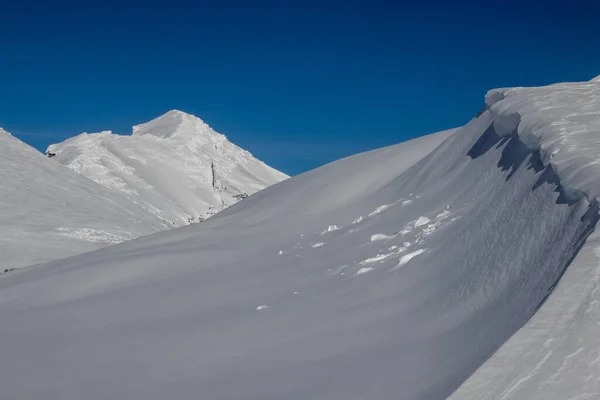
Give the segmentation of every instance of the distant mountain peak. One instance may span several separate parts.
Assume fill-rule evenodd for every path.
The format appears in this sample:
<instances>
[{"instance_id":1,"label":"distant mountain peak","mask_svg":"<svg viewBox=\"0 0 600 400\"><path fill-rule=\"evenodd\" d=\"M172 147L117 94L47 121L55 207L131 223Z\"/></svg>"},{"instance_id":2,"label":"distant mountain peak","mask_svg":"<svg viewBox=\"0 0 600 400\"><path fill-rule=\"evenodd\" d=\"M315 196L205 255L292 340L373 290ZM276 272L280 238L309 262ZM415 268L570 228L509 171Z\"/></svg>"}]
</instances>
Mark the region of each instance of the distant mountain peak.
<instances>
[{"instance_id":1,"label":"distant mountain peak","mask_svg":"<svg viewBox=\"0 0 600 400\"><path fill-rule=\"evenodd\" d=\"M596 77L591 80L591 82L595 82L600 83L600 75Z\"/></svg>"},{"instance_id":2,"label":"distant mountain peak","mask_svg":"<svg viewBox=\"0 0 600 400\"><path fill-rule=\"evenodd\" d=\"M186 113L182 111L174 109L150 121L133 127L133 136L151 135L157 137L165 139L178 136L187 135L211 137L222 137L222 135L217 133L207 124L201 119L191 114Z\"/></svg>"},{"instance_id":3,"label":"distant mountain peak","mask_svg":"<svg viewBox=\"0 0 600 400\"><path fill-rule=\"evenodd\" d=\"M230 142L224 135L218 133L196 116L177 110L172 110L148 122L135 126L131 136L114 134L109 131L80 135L48 147L46 155L112 191L120 194L174 226L203 220L246 197L289 177L263 163L247 151Z\"/></svg>"}]
</instances>

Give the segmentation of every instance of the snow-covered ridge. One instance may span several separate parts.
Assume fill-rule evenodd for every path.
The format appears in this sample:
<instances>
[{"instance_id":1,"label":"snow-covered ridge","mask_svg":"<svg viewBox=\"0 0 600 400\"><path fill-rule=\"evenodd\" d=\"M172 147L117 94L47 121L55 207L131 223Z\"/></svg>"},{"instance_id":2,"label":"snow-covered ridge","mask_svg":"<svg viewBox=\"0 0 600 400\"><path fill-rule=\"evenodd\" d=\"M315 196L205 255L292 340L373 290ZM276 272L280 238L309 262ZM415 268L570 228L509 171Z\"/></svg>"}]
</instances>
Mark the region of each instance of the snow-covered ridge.
<instances>
[{"instance_id":1,"label":"snow-covered ridge","mask_svg":"<svg viewBox=\"0 0 600 400\"><path fill-rule=\"evenodd\" d=\"M506 88L488 96L488 106L464 127L343 159L265 189L203 223L144 237L105 249L7 275L0 283L0 336L5 350L0 358L0 387L7 398L79 400L84 392L87 399L125 398L146 400L172 398L247 399L439 400L455 394L457 400L496 400L600 398L600 336L598 332L600 274L597 200L566 195L556 168L545 161L547 141L536 143L530 129L519 130L522 114L559 121L590 107L587 101L565 100L548 115L540 112L532 97L504 115L494 108L510 97ZM177 137L161 138L145 135L155 141L167 142Z\"/></svg>"},{"instance_id":2,"label":"snow-covered ridge","mask_svg":"<svg viewBox=\"0 0 600 400\"><path fill-rule=\"evenodd\" d=\"M546 164L550 164L557 172L563 186L571 196L585 195L591 200L600 196L600 139L600 77L589 82L575 83L562 83L548 86L527 88L523 87L490 90L486 97L486 103L491 112L496 132L500 135L518 134L521 141L531 148L540 150L542 160Z\"/></svg>"},{"instance_id":3,"label":"snow-covered ridge","mask_svg":"<svg viewBox=\"0 0 600 400\"><path fill-rule=\"evenodd\" d=\"M129 200L112 192L59 164L51 161L37 151L0 128L0 234L0 272L33 264L74 255L169 228L162 220L138 207Z\"/></svg>"},{"instance_id":4,"label":"snow-covered ridge","mask_svg":"<svg viewBox=\"0 0 600 400\"><path fill-rule=\"evenodd\" d=\"M198 117L177 110L173 110L142 125L133 126L133 135L118 135L108 131L90 134L85 133L69 139L62 143L49 146L47 153L61 163L107 188L132 200L141 207L176 226L202 221L244 198L288 177L284 174L275 170L254 157L251 153L233 144L223 135L216 132Z\"/></svg>"}]
</instances>

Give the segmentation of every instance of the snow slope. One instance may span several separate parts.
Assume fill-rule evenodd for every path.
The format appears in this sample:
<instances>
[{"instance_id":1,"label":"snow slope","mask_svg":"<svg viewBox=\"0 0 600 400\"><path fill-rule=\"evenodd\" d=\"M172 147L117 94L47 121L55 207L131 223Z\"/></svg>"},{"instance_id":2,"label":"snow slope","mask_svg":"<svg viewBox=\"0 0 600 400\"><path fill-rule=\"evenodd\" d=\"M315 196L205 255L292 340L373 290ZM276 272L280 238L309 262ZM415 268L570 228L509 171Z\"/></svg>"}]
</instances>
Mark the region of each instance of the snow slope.
<instances>
[{"instance_id":1,"label":"snow slope","mask_svg":"<svg viewBox=\"0 0 600 400\"><path fill-rule=\"evenodd\" d=\"M586 244L566 271L557 287L535 316L522 328L453 395L452 399L486 400L491 399L536 399L600 399L600 304L597 299L600 292L600 235L596 230L588 238ZM502 117L519 114L517 130L538 148L559 173L562 181L569 184L571 189L597 203L600 192L600 168L597 161L600 154L600 76L589 83L568 83L539 88L522 88L492 91L487 95L488 103Z\"/></svg>"},{"instance_id":2,"label":"snow slope","mask_svg":"<svg viewBox=\"0 0 600 400\"><path fill-rule=\"evenodd\" d=\"M173 110L147 123L133 127L133 136L115 135L108 131L91 134L84 133L59 144L49 146L47 153L57 154L52 158L109 189L130 199L144 209L177 226L206 219L243 198L287 178L284 174L269 167L244 150L229 142L224 135L217 133L196 116Z\"/></svg>"},{"instance_id":3,"label":"snow slope","mask_svg":"<svg viewBox=\"0 0 600 400\"><path fill-rule=\"evenodd\" d=\"M116 195L93 182L52 161L0 128L0 177L2 184L0 191L0 252L2 256L0 271L69 256L165 229L167 225L153 215L142 210L128 200Z\"/></svg>"},{"instance_id":4,"label":"snow slope","mask_svg":"<svg viewBox=\"0 0 600 400\"><path fill-rule=\"evenodd\" d=\"M596 309L598 254L596 185L588 174L586 153L596 148L591 133L581 146L576 134L552 147L557 136L529 130L549 120L548 128L584 113L579 125L569 125L568 132L590 130L589 103L574 96L548 96L545 103L535 99L537 91L514 90L531 100L511 99L510 89L488 94L486 107L467 126L344 159L272 186L200 224L152 235L93 252L8 274L0 282L0 387L7 398L52 399L155 399L174 398L290 400L417 399L468 398L595 398L597 377ZM571 88L595 90L588 82ZM575 178L561 180L571 170Z\"/></svg>"}]
</instances>

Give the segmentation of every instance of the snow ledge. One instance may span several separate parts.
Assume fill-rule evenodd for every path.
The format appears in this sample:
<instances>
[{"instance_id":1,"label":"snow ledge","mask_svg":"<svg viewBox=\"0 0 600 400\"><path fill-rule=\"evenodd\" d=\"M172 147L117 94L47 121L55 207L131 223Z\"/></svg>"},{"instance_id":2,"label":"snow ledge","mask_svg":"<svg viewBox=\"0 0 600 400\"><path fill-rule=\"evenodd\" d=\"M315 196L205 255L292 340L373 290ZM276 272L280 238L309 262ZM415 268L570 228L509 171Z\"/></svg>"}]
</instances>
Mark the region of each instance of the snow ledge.
<instances>
[{"instance_id":1,"label":"snow ledge","mask_svg":"<svg viewBox=\"0 0 600 400\"><path fill-rule=\"evenodd\" d=\"M600 198L600 76L589 82L575 83L564 83L541 87L526 88L522 87L494 89L489 91L486 96L486 106L490 112L497 135L504 136L516 133L524 144L533 149L539 149L542 162L552 167L559 177L563 188L573 196L586 196L589 201Z\"/></svg>"}]
</instances>

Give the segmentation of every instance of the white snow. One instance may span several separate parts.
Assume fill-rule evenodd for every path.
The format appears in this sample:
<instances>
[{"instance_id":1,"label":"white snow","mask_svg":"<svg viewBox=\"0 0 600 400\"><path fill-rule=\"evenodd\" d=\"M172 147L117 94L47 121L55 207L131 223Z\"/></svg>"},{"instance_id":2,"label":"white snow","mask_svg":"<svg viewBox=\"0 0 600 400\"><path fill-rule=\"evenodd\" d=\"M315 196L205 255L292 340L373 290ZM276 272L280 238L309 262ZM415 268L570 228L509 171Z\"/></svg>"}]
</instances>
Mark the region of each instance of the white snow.
<instances>
[{"instance_id":1,"label":"white snow","mask_svg":"<svg viewBox=\"0 0 600 400\"><path fill-rule=\"evenodd\" d=\"M387 205L382 205L378 207L367 216L372 217L384 211L393 206L393 204L385 204Z\"/></svg>"},{"instance_id":2,"label":"white snow","mask_svg":"<svg viewBox=\"0 0 600 400\"><path fill-rule=\"evenodd\" d=\"M2 185L0 192L0 252L2 256L0 272L7 269L25 266L69 256L167 229L167 224L152 214L144 211L127 199L113 193L84 177L53 161L0 128L0 178Z\"/></svg>"},{"instance_id":3,"label":"white snow","mask_svg":"<svg viewBox=\"0 0 600 400\"><path fill-rule=\"evenodd\" d=\"M225 136L216 132L200 119L184 112L173 110L149 122L133 127L133 136L117 135L109 131L91 134L84 133L59 144L49 146L48 151L57 154L52 159L91 179L110 190L128 198L145 210L152 213L176 226L202 221L244 198L264 188L287 178L284 174L269 167L255 158L248 152L229 142Z\"/></svg>"},{"instance_id":4,"label":"white snow","mask_svg":"<svg viewBox=\"0 0 600 400\"><path fill-rule=\"evenodd\" d=\"M376 233L378 234L373 234L370 239L371 242L376 241L389 239L393 236L391 236L381 233Z\"/></svg>"},{"instance_id":5,"label":"white snow","mask_svg":"<svg viewBox=\"0 0 600 400\"><path fill-rule=\"evenodd\" d=\"M595 81L579 83L562 83L543 87L499 89L491 90L486 97L486 103L492 114L496 131L500 135L518 134L520 138L527 146L540 150L543 162L552 166L561 178L561 183L570 191L569 195L576 196L581 193L593 198L600 196L600 185L596 184L600 171L600 146L597 146L600 129L600 81Z\"/></svg>"},{"instance_id":6,"label":"white snow","mask_svg":"<svg viewBox=\"0 0 600 400\"><path fill-rule=\"evenodd\" d=\"M389 254L377 254L376 256L369 258L368 258L361 262L361 264L366 264L378 262L384 260L393 254L391 253Z\"/></svg>"},{"instance_id":7,"label":"white snow","mask_svg":"<svg viewBox=\"0 0 600 400\"><path fill-rule=\"evenodd\" d=\"M600 303L597 298L600 291L600 236L597 231L590 235L577 256L566 270L557 286L531 320L511 338L452 395L452 400L512 400L523 399L540 400L591 399L600 398ZM518 128L519 133L540 150L544 157L558 172L563 183L569 185L570 196L585 195L596 208L600 185L596 157L600 152L598 133L600 113L600 78L595 78L593 84L579 83L559 84L544 88L536 88L508 91L506 103L498 102L498 111L503 116L516 112L525 116Z\"/></svg>"},{"instance_id":8,"label":"white snow","mask_svg":"<svg viewBox=\"0 0 600 400\"><path fill-rule=\"evenodd\" d=\"M327 229L321 233L323 235L327 233L333 232L342 229L335 225L329 225Z\"/></svg>"},{"instance_id":9,"label":"white snow","mask_svg":"<svg viewBox=\"0 0 600 400\"><path fill-rule=\"evenodd\" d=\"M86 254L3 275L0 281L1 348L0 385L5 398L107 399L220 398L245 399L428 399L567 399L600 397L600 345L600 234L594 231L598 219L600 178L592 159L600 150L600 137L594 139L597 82L528 89L506 89L489 92L486 108L462 128L347 158L269 187L201 224L152 235ZM352 221L358 214L373 217L385 211L385 215L366 219L355 229L342 228L318 251L311 251L326 221ZM258 304L278 305L259 315L247 312ZM399 231L387 241L371 240L374 234ZM155 141L173 139L159 130ZM142 128L135 137L152 136ZM282 248L292 256L277 257Z\"/></svg>"},{"instance_id":10,"label":"white snow","mask_svg":"<svg viewBox=\"0 0 600 400\"><path fill-rule=\"evenodd\" d=\"M415 221L414 226L415 228L428 224L430 221L430 219L424 216L421 216Z\"/></svg>"},{"instance_id":11,"label":"white snow","mask_svg":"<svg viewBox=\"0 0 600 400\"><path fill-rule=\"evenodd\" d=\"M364 268L360 268L356 273L356 275L361 275L371 271L375 269L372 267L362 267Z\"/></svg>"},{"instance_id":12,"label":"white snow","mask_svg":"<svg viewBox=\"0 0 600 400\"><path fill-rule=\"evenodd\" d=\"M423 249L418 249L401 257L398 263L397 267L401 267L405 265L409 262L415 257L425 252L425 250Z\"/></svg>"}]
</instances>

